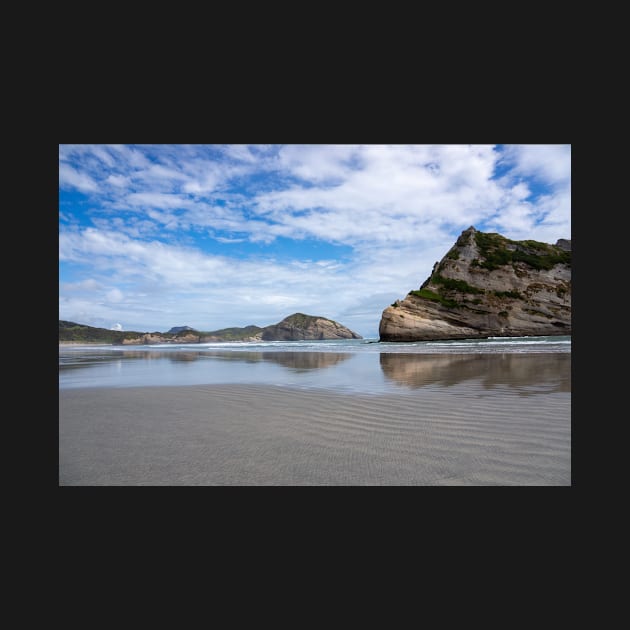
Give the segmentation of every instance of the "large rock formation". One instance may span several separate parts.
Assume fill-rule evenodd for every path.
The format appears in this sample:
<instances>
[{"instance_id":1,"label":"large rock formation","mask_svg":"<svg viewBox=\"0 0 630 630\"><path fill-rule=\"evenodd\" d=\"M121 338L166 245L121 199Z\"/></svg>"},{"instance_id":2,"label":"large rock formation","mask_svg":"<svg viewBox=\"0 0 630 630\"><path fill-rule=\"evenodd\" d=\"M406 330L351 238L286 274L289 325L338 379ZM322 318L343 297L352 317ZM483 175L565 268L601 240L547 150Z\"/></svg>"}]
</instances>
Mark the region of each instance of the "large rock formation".
<instances>
[{"instance_id":1,"label":"large rock formation","mask_svg":"<svg viewBox=\"0 0 630 630\"><path fill-rule=\"evenodd\" d=\"M496 336L571 335L571 241L563 238L553 245L530 240L513 241L495 233L483 233L471 227L461 233L455 244L441 261L435 264L431 275L418 290L412 291L402 300L398 300L383 311L379 331L381 341L405 341L439 340Z\"/></svg>"},{"instance_id":2,"label":"large rock formation","mask_svg":"<svg viewBox=\"0 0 630 630\"><path fill-rule=\"evenodd\" d=\"M300 340L323 340L346 339L361 339L361 336L335 321L323 317L306 315L301 313L295 313L277 324L265 327L262 332L262 339L279 341Z\"/></svg>"}]
</instances>

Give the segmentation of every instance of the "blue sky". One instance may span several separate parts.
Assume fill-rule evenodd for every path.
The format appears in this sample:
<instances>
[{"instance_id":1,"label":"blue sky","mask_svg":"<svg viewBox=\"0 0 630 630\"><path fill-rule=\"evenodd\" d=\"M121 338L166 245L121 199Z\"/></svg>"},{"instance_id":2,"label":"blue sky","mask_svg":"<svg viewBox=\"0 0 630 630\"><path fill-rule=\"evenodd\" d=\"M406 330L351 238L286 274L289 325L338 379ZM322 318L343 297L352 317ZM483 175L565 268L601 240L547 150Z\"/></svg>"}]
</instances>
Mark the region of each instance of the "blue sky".
<instances>
[{"instance_id":1,"label":"blue sky","mask_svg":"<svg viewBox=\"0 0 630 630\"><path fill-rule=\"evenodd\" d=\"M382 309L421 285L461 232L471 225L515 239L533 239L552 243L571 236L571 145L447 145L59 145L59 318L84 324L125 330L164 331L175 325L188 325L201 330L256 324L265 327L297 311L334 319L366 337L376 337Z\"/></svg>"}]
</instances>

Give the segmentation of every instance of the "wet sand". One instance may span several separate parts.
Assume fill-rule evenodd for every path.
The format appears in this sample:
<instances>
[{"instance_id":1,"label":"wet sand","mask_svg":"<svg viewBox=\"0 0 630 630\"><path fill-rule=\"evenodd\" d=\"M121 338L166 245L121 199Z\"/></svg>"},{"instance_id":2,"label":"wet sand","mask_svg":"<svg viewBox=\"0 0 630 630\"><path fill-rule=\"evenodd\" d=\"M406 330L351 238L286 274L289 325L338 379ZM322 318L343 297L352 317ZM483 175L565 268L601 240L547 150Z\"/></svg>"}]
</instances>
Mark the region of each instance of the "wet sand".
<instances>
[{"instance_id":1,"label":"wet sand","mask_svg":"<svg viewBox=\"0 0 630 630\"><path fill-rule=\"evenodd\" d=\"M59 485L571 485L571 442L570 379L565 378L563 387L532 383L516 388L497 381L490 386L474 376L448 386L411 388L401 393L375 395L269 385L212 385L67 389L59 391ZM423 378L414 365L401 364L407 380Z\"/></svg>"}]
</instances>

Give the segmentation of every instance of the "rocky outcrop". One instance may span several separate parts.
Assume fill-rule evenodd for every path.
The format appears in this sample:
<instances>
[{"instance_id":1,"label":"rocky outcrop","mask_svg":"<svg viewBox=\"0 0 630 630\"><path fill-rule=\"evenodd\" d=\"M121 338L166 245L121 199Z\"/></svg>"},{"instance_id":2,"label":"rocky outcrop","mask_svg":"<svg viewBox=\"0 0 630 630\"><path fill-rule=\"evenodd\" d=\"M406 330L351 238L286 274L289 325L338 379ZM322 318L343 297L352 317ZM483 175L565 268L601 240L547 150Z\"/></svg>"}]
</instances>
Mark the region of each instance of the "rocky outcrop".
<instances>
[{"instance_id":1,"label":"rocky outcrop","mask_svg":"<svg viewBox=\"0 0 630 630\"><path fill-rule=\"evenodd\" d=\"M471 226L460 235L455 244L441 261L435 264L431 275L421 286L383 311L379 331L381 341L405 341L440 340L497 336L571 335L571 240L561 239L554 245L533 241L512 241L498 234L480 232Z\"/></svg>"},{"instance_id":2,"label":"rocky outcrop","mask_svg":"<svg viewBox=\"0 0 630 630\"><path fill-rule=\"evenodd\" d=\"M175 334L187 331L194 331L196 330L191 327L187 326L175 326L177 327L173 327L166 333L169 334Z\"/></svg>"},{"instance_id":3,"label":"rocky outcrop","mask_svg":"<svg viewBox=\"0 0 630 630\"><path fill-rule=\"evenodd\" d=\"M356 339L361 339L361 336L335 321L323 317L306 315L301 313L295 313L277 324L265 327L262 332L262 339L276 341L313 340Z\"/></svg>"},{"instance_id":4,"label":"rocky outcrop","mask_svg":"<svg viewBox=\"0 0 630 630\"><path fill-rule=\"evenodd\" d=\"M556 247L558 247L566 251L571 251L571 240L565 239L558 239L556 243Z\"/></svg>"}]
</instances>

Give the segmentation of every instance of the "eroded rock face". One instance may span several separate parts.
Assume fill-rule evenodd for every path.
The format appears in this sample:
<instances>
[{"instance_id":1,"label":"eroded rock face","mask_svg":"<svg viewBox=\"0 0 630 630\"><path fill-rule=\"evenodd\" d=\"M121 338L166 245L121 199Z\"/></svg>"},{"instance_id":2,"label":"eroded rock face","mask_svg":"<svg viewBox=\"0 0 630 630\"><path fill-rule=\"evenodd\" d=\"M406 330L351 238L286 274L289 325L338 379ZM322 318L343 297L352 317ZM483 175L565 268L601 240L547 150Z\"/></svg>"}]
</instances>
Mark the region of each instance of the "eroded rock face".
<instances>
[{"instance_id":1,"label":"eroded rock face","mask_svg":"<svg viewBox=\"0 0 630 630\"><path fill-rule=\"evenodd\" d=\"M381 341L413 341L501 336L571 335L571 240L561 239L554 245L530 241L512 241L498 234L482 233L471 227L461 233L456 243L434 269L431 275L422 286L383 311L379 331Z\"/></svg>"}]
</instances>

